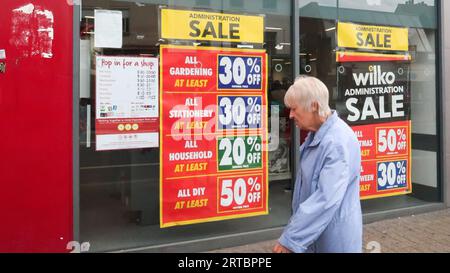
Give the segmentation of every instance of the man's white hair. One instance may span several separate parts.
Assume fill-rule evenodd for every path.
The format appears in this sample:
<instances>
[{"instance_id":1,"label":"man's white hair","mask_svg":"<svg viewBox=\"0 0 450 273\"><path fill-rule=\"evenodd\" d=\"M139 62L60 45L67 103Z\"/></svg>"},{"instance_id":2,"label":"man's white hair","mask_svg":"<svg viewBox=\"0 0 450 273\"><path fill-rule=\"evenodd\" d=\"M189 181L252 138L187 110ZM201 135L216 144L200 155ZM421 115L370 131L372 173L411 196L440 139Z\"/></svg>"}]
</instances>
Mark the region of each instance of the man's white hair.
<instances>
[{"instance_id":1,"label":"man's white hair","mask_svg":"<svg viewBox=\"0 0 450 273\"><path fill-rule=\"evenodd\" d=\"M301 107L305 110L311 112L311 109L313 102L317 102L319 107L318 112L320 116L325 117L331 113L331 110L328 104L329 100L329 93L328 89L324 83L318 79L311 76L301 75L296 78L295 82L291 85L286 94L284 98L284 102L287 107L292 108L297 105Z\"/></svg>"}]
</instances>

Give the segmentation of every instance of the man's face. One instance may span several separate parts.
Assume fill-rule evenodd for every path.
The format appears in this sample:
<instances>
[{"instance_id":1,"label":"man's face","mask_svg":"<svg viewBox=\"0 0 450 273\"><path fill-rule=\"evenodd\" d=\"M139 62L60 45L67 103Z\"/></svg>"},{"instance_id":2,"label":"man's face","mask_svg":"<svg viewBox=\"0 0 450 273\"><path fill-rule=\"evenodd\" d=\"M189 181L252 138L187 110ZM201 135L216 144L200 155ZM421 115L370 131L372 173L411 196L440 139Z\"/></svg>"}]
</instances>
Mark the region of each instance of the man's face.
<instances>
[{"instance_id":1,"label":"man's face","mask_svg":"<svg viewBox=\"0 0 450 273\"><path fill-rule=\"evenodd\" d=\"M290 113L289 117L294 120L297 127L303 130L305 130L310 131L314 129L315 116L314 113L306 110L301 106L297 105L299 104L294 104L290 109Z\"/></svg>"}]
</instances>

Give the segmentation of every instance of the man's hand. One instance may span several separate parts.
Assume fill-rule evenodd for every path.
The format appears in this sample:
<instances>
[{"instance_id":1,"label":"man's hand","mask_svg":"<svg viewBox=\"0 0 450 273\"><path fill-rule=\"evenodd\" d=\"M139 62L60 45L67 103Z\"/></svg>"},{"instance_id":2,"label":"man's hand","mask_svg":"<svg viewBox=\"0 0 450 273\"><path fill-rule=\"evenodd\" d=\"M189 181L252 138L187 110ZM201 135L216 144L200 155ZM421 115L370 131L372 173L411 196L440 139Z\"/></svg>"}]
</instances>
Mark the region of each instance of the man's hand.
<instances>
[{"instance_id":1,"label":"man's hand","mask_svg":"<svg viewBox=\"0 0 450 273\"><path fill-rule=\"evenodd\" d=\"M285 247L279 243L277 242L272 251L274 253L291 253L293 252L289 249Z\"/></svg>"}]
</instances>

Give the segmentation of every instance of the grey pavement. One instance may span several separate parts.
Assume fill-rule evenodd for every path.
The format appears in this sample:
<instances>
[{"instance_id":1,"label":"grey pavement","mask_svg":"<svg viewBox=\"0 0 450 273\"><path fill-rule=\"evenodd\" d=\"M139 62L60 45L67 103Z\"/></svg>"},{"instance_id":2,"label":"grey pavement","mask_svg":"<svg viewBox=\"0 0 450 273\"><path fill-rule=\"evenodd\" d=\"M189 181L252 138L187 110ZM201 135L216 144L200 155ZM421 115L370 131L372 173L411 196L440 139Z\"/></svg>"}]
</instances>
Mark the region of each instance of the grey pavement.
<instances>
[{"instance_id":1,"label":"grey pavement","mask_svg":"<svg viewBox=\"0 0 450 273\"><path fill-rule=\"evenodd\" d=\"M373 252L390 253L435 253L450 252L450 209L447 209L438 211L405 217L401 217L393 219L384 220L364 225L364 247L363 251L367 253ZM271 252L276 240L271 240L247 245L210 251L213 253L266 253Z\"/></svg>"}]
</instances>

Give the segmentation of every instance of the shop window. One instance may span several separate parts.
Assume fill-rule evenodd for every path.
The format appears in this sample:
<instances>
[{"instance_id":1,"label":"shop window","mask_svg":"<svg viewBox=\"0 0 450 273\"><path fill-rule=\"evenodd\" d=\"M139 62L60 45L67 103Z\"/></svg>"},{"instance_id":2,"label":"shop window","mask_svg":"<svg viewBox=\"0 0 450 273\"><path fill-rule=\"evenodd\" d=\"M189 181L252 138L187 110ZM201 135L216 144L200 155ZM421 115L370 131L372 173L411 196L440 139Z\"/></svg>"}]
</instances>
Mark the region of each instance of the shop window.
<instances>
[{"instance_id":1,"label":"shop window","mask_svg":"<svg viewBox=\"0 0 450 273\"><path fill-rule=\"evenodd\" d=\"M289 219L291 194L289 187L292 178L290 157L291 151L291 130L287 111L283 105L283 96L292 81L291 28L290 1L272 1L270 12L262 8L262 1L252 1L244 5L244 1L191 1L189 5L187 1L118 1L84 0L80 36L80 188L80 240L90 242L92 251L107 251L175 243L284 226ZM271 136L281 138L266 158L268 171L267 184L267 215L216 221L198 221L173 227L161 228L160 194L161 154L159 123L154 120L160 118L159 111L162 105L158 104L161 84L167 78L160 78L161 48L170 46L184 47L195 51L195 46L264 52L267 56L267 84L264 90L269 111L263 118L269 121L274 117L276 126L270 126ZM257 16L264 14L263 39L262 43L171 39L161 37L161 8L189 11ZM142 125L149 130L142 142L138 136L124 134L115 139L112 131L128 132L139 131ZM128 113L125 121L135 119L128 123L108 118L115 112ZM249 69L258 70L261 64L249 57L246 63ZM258 181L247 179L247 186L259 189ZM254 149L258 143L248 137L248 147ZM258 99L251 97L252 107L258 109ZM98 27L111 26L102 33L95 29L96 23ZM108 104L114 95L118 97L117 103ZM145 118L130 114L146 112ZM104 16L96 22L96 13ZM206 203L192 202L190 204L199 206ZM153 66L151 70L136 68ZM119 63L122 68L110 69ZM184 191L185 196L195 193ZM187 60L195 63L195 57ZM242 195L242 191L238 191L238 197ZM204 213L198 209L198 215ZM238 148L237 157L241 154Z\"/></svg>"},{"instance_id":2,"label":"shop window","mask_svg":"<svg viewBox=\"0 0 450 273\"><path fill-rule=\"evenodd\" d=\"M375 63L384 68L395 69L396 73L404 70L398 66L403 64L408 71L408 77L404 78L403 84L409 91L405 97L405 103L410 112L409 142L411 147L410 156L399 163L393 157L377 161L379 167L387 161L397 164L411 164L411 171L408 177L412 190L397 196L383 195L383 192L389 192L383 182L382 173L374 171L371 177L375 179L372 187L377 187L377 192L372 193L378 198L362 198L363 211L367 213L406 207L441 201L441 190L439 180L439 141L437 123L438 110L436 106L437 83L436 60L437 10L435 1L385 1L381 0L353 1L342 0L334 1L323 0L315 1L299 0L300 26L300 73L316 76L325 82L330 91L330 104L342 114L348 113L348 108L343 101L346 84L340 75L346 67L363 73L365 65L370 63L354 62L349 66L342 65L335 51L353 51L360 55L387 54L398 54L407 56L409 61L399 60ZM382 37L371 33L366 41L375 47L348 47L348 42L343 46L336 42L340 39L337 35L340 22L363 28L378 27L387 31L403 31L407 46L403 48L376 48ZM374 134L373 139L375 145L379 145L379 140ZM380 107L380 100L374 106ZM374 147L376 153L380 147ZM395 189L395 184L392 177L392 184Z\"/></svg>"},{"instance_id":3,"label":"shop window","mask_svg":"<svg viewBox=\"0 0 450 273\"><path fill-rule=\"evenodd\" d=\"M263 8L266 9L276 9L277 7L277 1L265 0L263 0Z\"/></svg>"}]
</instances>

